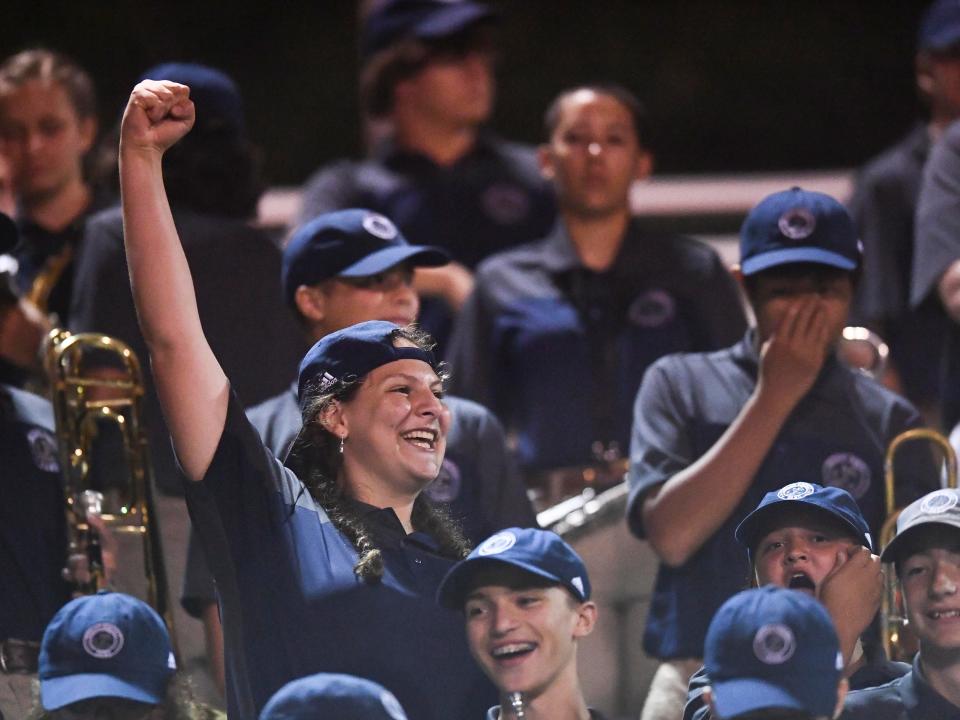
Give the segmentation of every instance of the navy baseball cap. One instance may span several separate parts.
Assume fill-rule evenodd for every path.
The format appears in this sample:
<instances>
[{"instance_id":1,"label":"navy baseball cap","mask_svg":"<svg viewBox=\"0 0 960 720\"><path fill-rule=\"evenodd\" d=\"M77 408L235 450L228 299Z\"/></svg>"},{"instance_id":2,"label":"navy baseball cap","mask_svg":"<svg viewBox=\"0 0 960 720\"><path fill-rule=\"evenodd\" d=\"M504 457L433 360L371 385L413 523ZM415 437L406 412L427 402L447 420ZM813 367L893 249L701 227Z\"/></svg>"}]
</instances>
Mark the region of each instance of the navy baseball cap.
<instances>
[{"instance_id":1,"label":"navy baseball cap","mask_svg":"<svg viewBox=\"0 0 960 720\"><path fill-rule=\"evenodd\" d=\"M496 19L497 12L485 4L468 0L387 0L368 17L365 23L361 45L361 53L364 60L399 41L409 38L430 41L454 35L481 21Z\"/></svg>"},{"instance_id":2,"label":"navy baseball cap","mask_svg":"<svg viewBox=\"0 0 960 720\"><path fill-rule=\"evenodd\" d=\"M925 495L904 508L897 519L896 534L883 550L881 554L881 561L889 563L898 561L909 538L917 534L917 530L931 524L960 529L960 489L941 489Z\"/></svg>"},{"instance_id":3,"label":"navy baseball cap","mask_svg":"<svg viewBox=\"0 0 960 720\"><path fill-rule=\"evenodd\" d=\"M844 489L804 482L795 482L766 494L759 504L736 528L735 537L740 544L746 547L749 555L776 515L799 504L805 507L812 508L830 518L839 521L869 549L873 549L872 537L868 525L852 495Z\"/></svg>"},{"instance_id":4,"label":"navy baseball cap","mask_svg":"<svg viewBox=\"0 0 960 720\"><path fill-rule=\"evenodd\" d=\"M377 683L354 676L342 674L319 673L289 682L273 695L261 712L258 720L314 720L318 718L327 718L339 720L407 720L407 716L396 697L389 691Z\"/></svg>"},{"instance_id":5,"label":"navy baseball cap","mask_svg":"<svg viewBox=\"0 0 960 720\"><path fill-rule=\"evenodd\" d=\"M796 187L767 196L747 215L740 232L740 264L743 275L750 275L779 265L804 262L821 264L849 271L855 270L861 261L862 247L850 215L840 203L829 195Z\"/></svg>"},{"instance_id":6,"label":"navy baseball cap","mask_svg":"<svg viewBox=\"0 0 960 720\"><path fill-rule=\"evenodd\" d=\"M239 134L244 133L245 125L242 97L234 81L222 71L196 63L180 62L168 62L150 68L141 75L140 79L167 80L186 85L190 88L190 98L196 105L196 127L199 131L227 128Z\"/></svg>"},{"instance_id":7,"label":"navy baseball cap","mask_svg":"<svg viewBox=\"0 0 960 720\"><path fill-rule=\"evenodd\" d=\"M385 216L363 209L348 209L319 215L298 228L284 249L282 261L281 278L285 300L292 308L297 288L302 285L312 285L333 277L364 277L382 272L402 262L410 262L417 266L437 267L447 264L451 258L442 250L435 247L410 245L394 224Z\"/></svg>"},{"instance_id":8,"label":"navy baseball cap","mask_svg":"<svg viewBox=\"0 0 960 720\"><path fill-rule=\"evenodd\" d=\"M917 50L932 52L940 52L956 49L960 42L960 0L936 0L926 10L922 16L918 30L917 45Z\"/></svg>"},{"instance_id":9,"label":"navy baseball cap","mask_svg":"<svg viewBox=\"0 0 960 720\"><path fill-rule=\"evenodd\" d=\"M843 665L838 639L829 614L818 601L798 591L767 586L738 593L721 606L711 622L705 640L704 665L711 682L713 697L718 716L728 718L767 708L787 708L802 711L818 717L832 717L837 703L837 691Z\"/></svg>"},{"instance_id":10,"label":"navy baseball cap","mask_svg":"<svg viewBox=\"0 0 960 720\"><path fill-rule=\"evenodd\" d=\"M553 532L534 528L518 528L514 527L498 532L484 541L464 559L453 566L441 582L437 592L438 603L445 607L458 610L463 608L467 594L478 571L490 566L503 565L514 566L539 577L563 586L582 602L590 598L591 588L585 565L573 548Z\"/></svg>"},{"instance_id":11,"label":"navy baseball cap","mask_svg":"<svg viewBox=\"0 0 960 720\"><path fill-rule=\"evenodd\" d=\"M379 366L402 359L421 360L436 369L437 363L433 353L417 347L394 346L400 327L392 322L376 320L359 323L328 334L314 344L301 361L298 382L298 396L302 411L308 388L316 382L316 392L324 393L336 390L338 383L345 383L360 379Z\"/></svg>"},{"instance_id":12,"label":"navy baseball cap","mask_svg":"<svg viewBox=\"0 0 960 720\"><path fill-rule=\"evenodd\" d=\"M129 595L105 591L98 594L76 598L59 610L44 631L39 658L39 674L42 705L48 712L79 701L100 697L116 697L158 705L164 703L168 683L176 668L171 642L164 622L149 605Z\"/></svg>"}]
</instances>

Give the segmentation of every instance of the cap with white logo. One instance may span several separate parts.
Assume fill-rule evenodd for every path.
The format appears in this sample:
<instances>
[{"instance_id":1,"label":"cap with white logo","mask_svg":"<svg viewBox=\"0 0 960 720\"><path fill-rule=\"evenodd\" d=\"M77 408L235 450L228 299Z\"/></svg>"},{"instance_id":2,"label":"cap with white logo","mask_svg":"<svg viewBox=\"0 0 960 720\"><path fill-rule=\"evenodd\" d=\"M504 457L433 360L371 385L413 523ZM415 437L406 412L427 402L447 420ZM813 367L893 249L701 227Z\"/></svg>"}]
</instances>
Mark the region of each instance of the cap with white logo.
<instances>
[{"instance_id":1,"label":"cap with white logo","mask_svg":"<svg viewBox=\"0 0 960 720\"><path fill-rule=\"evenodd\" d=\"M932 492L918 499L903 509L897 520L896 535L882 551L881 558L882 562L896 562L908 543L909 538L914 537L919 529L931 524L960 529L960 490L949 488Z\"/></svg>"},{"instance_id":2,"label":"cap with white logo","mask_svg":"<svg viewBox=\"0 0 960 720\"><path fill-rule=\"evenodd\" d=\"M531 528L510 528L495 534L487 539L471 552L469 556L452 567L442 581L437 592L438 602L443 606L454 609L462 609L468 592L472 589L472 583L477 571L492 565L505 565L517 567L531 574L563 586L581 602L589 599L591 591L585 565L577 553L556 534L550 531Z\"/></svg>"}]
</instances>

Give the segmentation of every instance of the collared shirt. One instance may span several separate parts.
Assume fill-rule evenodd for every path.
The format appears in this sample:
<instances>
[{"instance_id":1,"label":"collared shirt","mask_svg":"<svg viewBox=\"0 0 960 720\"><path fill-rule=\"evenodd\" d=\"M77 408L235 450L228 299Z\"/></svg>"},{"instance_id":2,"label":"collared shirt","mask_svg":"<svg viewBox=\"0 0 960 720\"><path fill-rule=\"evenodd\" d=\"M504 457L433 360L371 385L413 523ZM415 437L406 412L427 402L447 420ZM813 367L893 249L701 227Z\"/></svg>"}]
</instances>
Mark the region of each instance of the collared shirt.
<instances>
[{"instance_id":1,"label":"collared shirt","mask_svg":"<svg viewBox=\"0 0 960 720\"><path fill-rule=\"evenodd\" d=\"M885 515L883 463L886 447L901 432L920 425L919 415L909 403L861 374L846 367L830 356L813 386L789 416L758 470L753 482L729 517L682 566L675 568L660 564L644 638L647 654L664 659L702 656L707 624L725 600L748 585L749 569L745 551L733 537L738 523L757 506L765 493L800 480L844 488L854 496L876 539ZM643 539L642 506L646 494L705 455L738 416L756 387L759 358L752 329L737 345L712 353L677 354L665 357L650 368L637 395L630 457L628 523L634 534ZM898 508L940 486L938 473L932 468L927 448L914 443L898 455Z\"/></svg>"},{"instance_id":2,"label":"collared shirt","mask_svg":"<svg viewBox=\"0 0 960 720\"><path fill-rule=\"evenodd\" d=\"M353 573L358 552L336 528L296 476L265 448L232 394L223 434L204 480L187 484L187 503L217 585L223 628L230 718L253 719L276 690L292 679L322 671L359 675L381 683L395 694L411 717L433 720L480 717L497 695L471 658L464 638L462 614L439 608L434 601L435 590L454 561L439 555L433 538L421 532L404 535L392 510L366 509L383 555L384 575L380 583L364 583Z\"/></svg>"},{"instance_id":3,"label":"collared shirt","mask_svg":"<svg viewBox=\"0 0 960 720\"><path fill-rule=\"evenodd\" d=\"M917 308L910 307L910 282L914 259L914 223L923 170L930 148L930 134L926 123L918 123L902 139L865 165L858 174L849 207L864 246L862 270L851 312L851 319L856 324L866 325L879 332L888 345L907 397L916 403L929 402L936 398L938 381L937 377L947 319L943 310L936 298L929 298Z\"/></svg>"},{"instance_id":4,"label":"collared shirt","mask_svg":"<svg viewBox=\"0 0 960 720\"><path fill-rule=\"evenodd\" d=\"M0 385L0 640L8 638L39 641L47 624L56 612L69 598L69 589L60 572L66 566L67 538L65 523L65 503L52 408L47 400L15 388Z\"/></svg>"},{"instance_id":5,"label":"collared shirt","mask_svg":"<svg viewBox=\"0 0 960 720\"><path fill-rule=\"evenodd\" d=\"M351 207L368 208L388 216L402 231L411 243L433 245L447 249L458 262L472 268L490 254L542 236L548 232L556 216L552 189L540 176L532 149L502 140L488 133L481 133L472 149L452 165L440 166L424 155L406 150L388 141L377 148L373 158L359 162L344 161L321 169L305 183L299 222L304 222L324 212Z\"/></svg>"},{"instance_id":6,"label":"collared shirt","mask_svg":"<svg viewBox=\"0 0 960 720\"><path fill-rule=\"evenodd\" d=\"M745 319L733 279L710 247L689 238L646 233L639 219L632 219L611 269L598 274L583 267L562 223L545 239L490 258L477 270L475 290L458 318L449 358L453 367L452 390L492 408L508 428L517 432L519 460L524 470L539 470L593 463L595 440L607 447L616 442L625 455L629 434L633 399L646 368L659 357L670 352L717 349L733 342L744 332Z\"/></svg>"},{"instance_id":7,"label":"collared shirt","mask_svg":"<svg viewBox=\"0 0 960 720\"><path fill-rule=\"evenodd\" d=\"M900 678L878 687L859 690L848 693L841 720L957 720L960 716L960 707L955 706L937 692L924 677L920 660L922 653L918 653L914 660L912 670Z\"/></svg>"}]
</instances>

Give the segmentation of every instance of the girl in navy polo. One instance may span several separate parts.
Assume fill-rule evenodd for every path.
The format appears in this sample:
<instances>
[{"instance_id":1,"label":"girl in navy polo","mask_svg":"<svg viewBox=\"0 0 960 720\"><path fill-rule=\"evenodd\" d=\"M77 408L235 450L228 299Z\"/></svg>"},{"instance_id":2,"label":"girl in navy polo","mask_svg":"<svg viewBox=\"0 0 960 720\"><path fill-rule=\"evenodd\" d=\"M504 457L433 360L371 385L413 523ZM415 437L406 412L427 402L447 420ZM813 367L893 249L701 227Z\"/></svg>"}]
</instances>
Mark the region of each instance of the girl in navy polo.
<instances>
[{"instance_id":1,"label":"girl in navy polo","mask_svg":"<svg viewBox=\"0 0 960 720\"><path fill-rule=\"evenodd\" d=\"M190 276L162 184L161 159L164 151L190 130L195 114L187 86L148 79L134 88L122 122L120 157L126 251L138 314L178 459L187 479L187 503L217 585L224 633L230 717L253 718L276 690L294 678L317 672L339 672L369 678L392 690L411 716L423 720L478 717L496 700L496 692L471 661L457 615L436 606L432 599L442 576L467 548L458 530L431 507L420 491L436 477L443 459L450 416L440 399L442 379L424 336L384 321L362 323L326 336L309 351L300 366L299 398L305 426L285 467L262 444L202 333ZM251 345L250 352L270 352Z\"/></svg>"}]
</instances>

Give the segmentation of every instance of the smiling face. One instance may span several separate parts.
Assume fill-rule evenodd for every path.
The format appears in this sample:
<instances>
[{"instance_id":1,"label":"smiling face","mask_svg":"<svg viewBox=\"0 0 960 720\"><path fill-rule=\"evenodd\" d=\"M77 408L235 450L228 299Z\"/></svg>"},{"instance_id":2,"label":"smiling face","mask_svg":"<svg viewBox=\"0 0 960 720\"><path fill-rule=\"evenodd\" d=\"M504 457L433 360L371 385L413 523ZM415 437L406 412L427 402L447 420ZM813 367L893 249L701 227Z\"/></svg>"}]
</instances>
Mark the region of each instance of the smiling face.
<instances>
[{"instance_id":1,"label":"smiling face","mask_svg":"<svg viewBox=\"0 0 960 720\"><path fill-rule=\"evenodd\" d=\"M960 534L957 529L939 524L931 524L926 527L917 529L914 537L900 555L903 559L898 564L898 573L903 591L903 597L910 625L920 640L922 653L929 655L935 652L960 652Z\"/></svg>"},{"instance_id":2,"label":"smiling face","mask_svg":"<svg viewBox=\"0 0 960 720\"><path fill-rule=\"evenodd\" d=\"M442 380L426 362L413 359L401 359L378 367L368 374L351 400L339 403L325 423L335 434L346 437L343 455L343 479L350 494L357 499L383 507L411 498L438 476L443 459L451 415L442 401Z\"/></svg>"},{"instance_id":3,"label":"smiling face","mask_svg":"<svg viewBox=\"0 0 960 720\"><path fill-rule=\"evenodd\" d=\"M478 573L465 602L466 630L471 652L477 662L503 695L515 692L523 692L528 703L547 691L576 690L576 642L591 632L596 618L596 606L591 602L579 603L561 586L549 584L536 576L512 566L493 566Z\"/></svg>"},{"instance_id":4,"label":"smiling face","mask_svg":"<svg viewBox=\"0 0 960 720\"><path fill-rule=\"evenodd\" d=\"M614 97L583 88L570 94L560 101L557 123L547 144L540 148L540 162L543 175L554 183L559 203L566 212L593 217L628 211L630 189L634 181L648 176L651 168L650 156L640 145L630 110Z\"/></svg>"},{"instance_id":5,"label":"smiling face","mask_svg":"<svg viewBox=\"0 0 960 720\"><path fill-rule=\"evenodd\" d=\"M92 145L96 128L93 118L79 118L64 87L53 81L32 79L0 96L0 150L10 162L16 192L28 201L55 196L71 183L82 182L82 160Z\"/></svg>"},{"instance_id":6,"label":"smiling face","mask_svg":"<svg viewBox=\"0 0 960 720\"><path fill-rule=\"evenodd\" d=\"M769 584L802 591L818 597L821 583L837 564L837 553L858 547L859 543L844 526L819 512L802 507L783 511L768 527L752 552L758 584L762 586Z\"/></svg>"}]
</instances>

